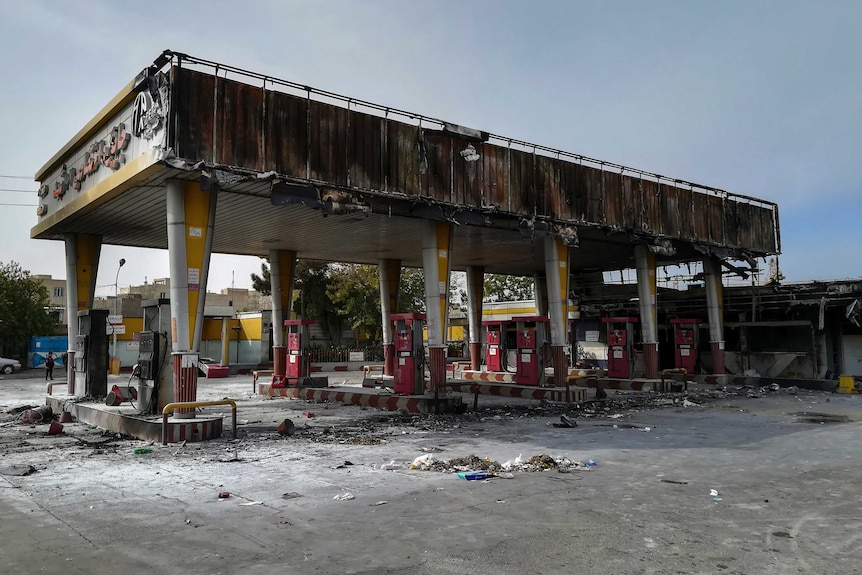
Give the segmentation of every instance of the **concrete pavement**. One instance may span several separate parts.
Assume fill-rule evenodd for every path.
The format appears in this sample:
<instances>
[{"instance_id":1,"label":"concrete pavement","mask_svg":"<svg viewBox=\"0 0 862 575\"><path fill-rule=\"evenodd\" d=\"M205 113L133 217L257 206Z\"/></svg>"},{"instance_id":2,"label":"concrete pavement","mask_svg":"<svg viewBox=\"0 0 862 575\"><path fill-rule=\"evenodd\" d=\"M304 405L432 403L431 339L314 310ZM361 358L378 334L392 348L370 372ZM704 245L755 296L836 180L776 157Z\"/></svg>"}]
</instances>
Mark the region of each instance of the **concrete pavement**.
<instances>
[{"instance_id":1,"label":"concrete pavement","mask_svg":"<svg viewBox=\"0 0 862 575\"><path fill-rule=\"evenodd\" d=\"M44 381L21 374L0 381L0 466L31 464L38 471L26 476L0 475L0 562L7 573L245 573L417 573L421 574L580 573L726 573L730 574L851 573L862 563L862 535L859 397L805 391L773 393L690 395L697 406L631 399L590 417L579 416L577 429L557 429L548 424L559 420L560 406L482 398L479 413L460 416L404 416L350 406L312 404L294 400L264 400L252 395L250 377L200 382L201 394L239 399L240 439L165 447L109 436L80 424L67 425L64 436L46 437L43 426L11 425L10 406L44 402ZM429 452L444 460L473 454L502 462L521 455L551 454L598 462L592 471L513 473L513 478L467 482L452 474L408 469L413 458ZM275 434L275 424L286 416L292 418L301 432L289 438ZM355 498L342 501L333 498L347 492ZM151 453L134 455L135 448L153 449ZM398 468L384 469L394 459Z\"/></svg>"}]
</instances>

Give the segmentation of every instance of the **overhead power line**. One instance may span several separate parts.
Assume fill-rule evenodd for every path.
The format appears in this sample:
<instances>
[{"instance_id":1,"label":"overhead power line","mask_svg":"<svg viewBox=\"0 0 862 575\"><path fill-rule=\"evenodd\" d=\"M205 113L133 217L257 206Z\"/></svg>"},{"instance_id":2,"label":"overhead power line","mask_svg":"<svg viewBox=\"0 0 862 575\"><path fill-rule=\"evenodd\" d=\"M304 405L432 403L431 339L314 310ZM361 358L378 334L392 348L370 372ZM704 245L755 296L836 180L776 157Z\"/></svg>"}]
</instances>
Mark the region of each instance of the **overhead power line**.
<instances>
[{"instance_id":1,"label":"overhead power line","mask_svg":"<svg viewBox=\"0 0 862 575\"><path fill-rule=\"evenodd\" d=\"M38 191L39 190L14 189L16 188L0 188L0 192L8 192L29 193L34 193Z\"/></svg>"},{"instance_id":2,"label":"overhead power line","mask_svg":"<svg viewBox=\"0 0 862 575\"><path fill-rule=\"evenodd\" d=\"M0 178L21 179L32 179L32 177L31 176L13 175L0 175Z\"/></svg>"},{"instance_id":3,"label":"overhead power line","mask_svg":"<svg viewBox=\"0 0 862 575\"><path fill-rule=\"evenodd\" d=\"M0 203L0 206L9 206L30 207L38 207L38 205L34 204L11 203Z\"/></svg>"}]
</instances>

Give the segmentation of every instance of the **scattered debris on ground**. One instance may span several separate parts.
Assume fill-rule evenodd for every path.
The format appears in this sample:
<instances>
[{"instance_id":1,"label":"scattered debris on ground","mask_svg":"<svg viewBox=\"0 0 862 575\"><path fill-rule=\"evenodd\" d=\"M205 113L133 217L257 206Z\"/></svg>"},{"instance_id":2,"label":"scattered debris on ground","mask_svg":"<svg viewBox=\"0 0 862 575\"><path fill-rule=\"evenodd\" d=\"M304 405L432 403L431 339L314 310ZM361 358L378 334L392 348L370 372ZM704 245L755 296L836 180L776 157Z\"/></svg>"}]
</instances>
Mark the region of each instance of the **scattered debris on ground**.
<instances>
[{"instance_id":1,"label":"scattered debris on ground","mask_svg":"<svg viewBox=\"0 0 862 575\"><path fill-rule=\"evenodd\" d=\"M36 468L32 465L26 464L13 464L1 467L0 468L0 475L11 476L26 476L36 472Z\"/></svg>"},{"instance_id":2,"label":"scattered debris on ground","mask_svg":"<svg viewBox=\"0 0 862 575\"><path fill-rule=\"evenodd\" d=\"M427 471L448 472L463 472L472 471L493 474L504 472L532 472L556 470L563 473L578 470L589 470L597 464L591 460L584 462L572 460L566 457L554 457L545 454L532 456L526 460L519 456L502 464L493 460L472 455L445 460L438 459L433 454L426 454L416 458L409 466L412 469Z\"/></svg>"},{"instance_id":3,"label":"scattered debris on ground","mask_svg":"<svg viewBox=\"0 0 862 575\"><path fill-rule=\"evenodd\" d=\"M790 414L799 417L798 422L805 423L828 424L846 423L852 421L849 417L845 415L830 414L813 412L802 411Z\"/></svg>"},{"instance_id":4,"label":"scattered debris on ground","mask_svg":"<svg viewBox=\"0 0 862 575\"><path fill-rule=\"evenodd\" d=\"M572 418L564 414L560 416L560 421L558 424L557 422L553 423L553 427L560 428L577 428L577 422Z\"/></svg>"},{"instance_id":5,"label":"scattered debris on ground","mask_svg":"<svg viewBox=\"0 0 862 575\"><path fill-rule=\"evenodd\" d=\"M294 435L296 430L295 425L291 419L286 418L278 425L277 429L277 433L283 436L288 435L286 436Z\"/></svg>"}]
</instances>

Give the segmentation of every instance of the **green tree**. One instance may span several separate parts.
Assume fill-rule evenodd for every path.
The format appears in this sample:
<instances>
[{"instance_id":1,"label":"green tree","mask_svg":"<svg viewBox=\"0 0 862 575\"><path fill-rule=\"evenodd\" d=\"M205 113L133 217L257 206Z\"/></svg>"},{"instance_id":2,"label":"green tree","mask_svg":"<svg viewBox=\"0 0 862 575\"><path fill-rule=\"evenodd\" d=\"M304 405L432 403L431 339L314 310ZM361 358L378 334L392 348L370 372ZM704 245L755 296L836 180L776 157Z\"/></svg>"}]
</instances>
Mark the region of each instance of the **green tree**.
<instances>
[{"instance_id":1,"label":"green tree","mask_svg":"<svg viewBox=\"0 0 862 575\"><path fill-rule=\"evenodd\" d=\"M261 268L261 275L254 273L251 274L252 288L256 291L264 295L271 295L271 272L267 259L262 257Z\"/></svg>"},{"instance_id":2,"label":"green tree","mask_svg":"<svg viewBox=\"0 0 862 575\"><path fill-rule=\"evenodd\" d=\"M22 357L25 353L30 340L33 336L52 335L55 322L46 309L49 303L48 291L41 281L30 277L30 272L22 269L19 264L13 261L7 264L0 263L0 354Z\"/></svg>"},{"instance_id":3,"label":"green tree","mask_svg":"<svg viewBox=\"0 0 862 575\"><path fill-rule=\"evenodd\" d=\"M424 286L424 273L422 268L403 268L401 272L399 286L399 308L396 312L403 313L424 313L426 309ZM397 310L392 310L393 314Z\"/></svg>"},{"instance_id":4,"label":"green tree","mask_svg":"<svg viewBox=\"0 0 862 575\"><path fill-rule=\"evenodd\" d=\"M293 305L294 312L301 318L315 319L319 324L329 339L336 344L340 342L344 318L331 299L328 290L330 282L331 263L306 260L298 260L295 275L295 288L296 294Z\"/></svg>"},{"instance_id":5,"label":"green tree","mask_svg":"<svg viewBox=\"0 0 862 575\"><path fill-rule=\"evenodd\" d=\"M498 302L530 300L534 298L534 283L533 278L517 276L494 274L486 274L484 278L483 292L484 290L483 301L488 302Z\"/></svg>"},{"instance_id":6,"label":"green tree","mask_svg":"<svg viewBox=\"0 0 862 575\"><path fill-rule=\"evenodd\" d=\"M375 340L379 339L381 324L379 281L379 274L377 266L371 265L349 264L337 264L330 267L329 287L327 293L340 315L344 317L352 329L364 331L370 340Z\"/></svg>"}]
</instances>

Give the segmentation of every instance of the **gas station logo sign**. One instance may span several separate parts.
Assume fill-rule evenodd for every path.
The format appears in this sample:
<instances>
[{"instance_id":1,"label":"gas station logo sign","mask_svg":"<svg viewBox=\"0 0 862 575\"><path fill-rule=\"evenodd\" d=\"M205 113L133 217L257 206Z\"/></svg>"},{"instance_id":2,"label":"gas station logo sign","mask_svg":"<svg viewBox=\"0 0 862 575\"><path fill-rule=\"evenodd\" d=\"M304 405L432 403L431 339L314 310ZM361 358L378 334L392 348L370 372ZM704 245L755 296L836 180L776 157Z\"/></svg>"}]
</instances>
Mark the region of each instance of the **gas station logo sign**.
<instances>
[{"instance_id":1,"label":"gas station logo sign","mask_svg":"<svg viewBox=\"0 0 862 575\"><path fill-rule=\"evenodd\" d=\"M133 105L131 130L134 136L148 140L153 139L164 126L169 86L167 78L164 74L159 74L149 78L147 88L138 93Z\"/></svg>"}]
</instances>

